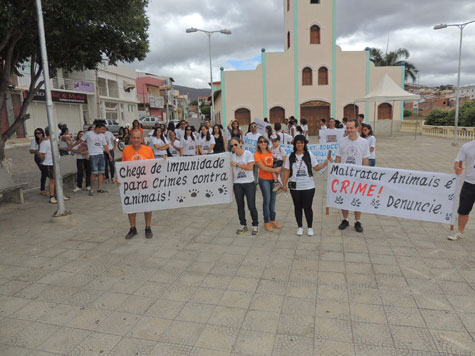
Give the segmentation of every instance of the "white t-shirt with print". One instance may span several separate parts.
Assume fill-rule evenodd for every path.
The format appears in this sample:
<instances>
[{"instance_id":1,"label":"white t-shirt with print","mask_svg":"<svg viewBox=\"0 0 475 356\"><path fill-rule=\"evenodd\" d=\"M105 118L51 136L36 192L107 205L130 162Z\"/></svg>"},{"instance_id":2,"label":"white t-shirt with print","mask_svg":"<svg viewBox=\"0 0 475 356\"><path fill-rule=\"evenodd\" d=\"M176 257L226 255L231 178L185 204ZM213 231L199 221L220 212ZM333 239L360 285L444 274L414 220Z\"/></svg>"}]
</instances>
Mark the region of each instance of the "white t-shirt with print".
<instances>
[{"instance_id":1,"label":"white t-shirt with print","mask_svg":"<svg viewBox=\"0 0 475 356\"><path fill-rule=\"evenodd\" d=\"M167 150L161 150L156 148L155 145L162 146L166 145L168 144L168 140L164 137L164 140L161 139L154 136L152 137L150 137L149 140L150 145L153 150L155 156L160 156L167 155Z\"/></svg>"},{"instance_id":2,"label":"white t-shirt with print","mask_svg":"<svg viewBox=\"0 0 475 356\"><path fill-rule=\"evenodd\" d=\"M456 162L465 162L465 168L464 181L471 184L475 184L475 140L464 144L459 151L456 157Z\"/></svg>"},{"instance_id":3,"label":"white t-shirt with print","mask_svg":"<svg viewBox=\"0 0 475 356\"><path fill-rule=\"evenodd\" d=\"M183 137L180 142L183 148L183 152L184 156L192 156L196 155L196 148L198 144L196 140L194 140L190 137L189 136L187 140L186 141Z\"/></svg>"},{"instance_id":4,"label":"white t-shirt with print","mask_svg":"<svg viewBox=\"0 0 475 356\"><path fill-rule=\"evenodd\" d=\"M360 137L353 141L347 136L342 138L338 141L339 147L336 156L341 157L341 163L348 164L363 165L363 159L370 157L369 145L367 140Z\"/></svg>"},{"instance_id":5,"label":"white t-shirt with print","mask_svg":"<svg viewBox=\"0 0 475 356\"><path fill-rule=\"evenodd\" d=\"M258 141L256 140L258 140L260 136L264 136L259 133L253 134L255 133L249 132L244 136L250 139Z\"/></svg>"},{"instance_id":6,"label":"white t-shirt with print","mask_svg":"<svg viewBox=\"0 0 475 356\"><path fill-rule=\"evenodd\" d=\"M49 166L53 166L52 149L51 144L51 140L43 140L40 145L39 148L39 153L41 153L45 155L45 157L42 163L42 165Z\"/></svg>"},{"instance_id":7,"label":"white t-shirt with print","mask_svg":"<svg viewBox=\"0 0 475 356\"><path fill-rule=\"evenodd\" d=\"M87 142L89 156L91 156L103 154L104 150L104 146L108 145L106 140L104 134L97 134L93 131L88 131L82 136L82 140L86 142Z\"/></svg>"},{"instance_id":8,"label":"white t-shirt with print","mask_svg":"<svg viewBox=\"0 0 475 356\"><path fill-rule=\"evenodd\" d=\"M274 162L276 160L283 160L283 157L286 156L286 153L283 148L282 148L280 144L277 148L274 148L272 145L271 150L274 158Z\"/></svg>"},{"instance_id":9,"label":"white t-shirt with print","mask_svg":"<svg viewBox=\"0 0 475 356\"><path fill-rule=\"evenodd\" d=\"M375 150L376 144L376 138L372 135L368 137L367 138L367 139L369 146L370 150L372 148L374 148L373 152L370 151L370 159L376 159L376 148Z\"/></svg>"},{"instance_id":10,"label":"white t-shirt with print","mask_svg":"<svg viewBox=\"0 0 475 356\"><path fill-rule=\"evenodd\" d=\"M179 128L175 130L176 136L178 140L181 140L183 137L185 133L185 130L184 130L180 128Z\"/></svg>"},{"instance_id":11,"label":"white t-shirt with print","mask_svg":"<svg viewBox=\"0 0 475 356\"><path fill-rule=\"evenodd\" d=\"M292 136L288 134L283 132L279 132L278 135L279 135L281 144L287 145L292 143Z\"/></svg>"},{"instance_id":12,"label":"white t-shirt with print","mask_svg":"<svg viewBox=\"0 0 475 356\"><path fill-rule=\"evenodd\" d=\"M233 166L234 183L239 184L250 183L254 183L254 177L253 170L247 171L249 170L244 170L240 168ZM239 157L236 153L233 153L231 159L232 162L236 162L240 165L245 165L251 162L254 162L254 155L249 151L245 150L243 154Z\"/></svg>"},{"instance_id":13,"label":"white t-shirt with print","mask_svg":"<svg viewBox=\"0 0 475 356\"><path fill-rule=\"evenodd\" d=\"M180 157L180 153L179 149L177 149L171 144L171 140L170 142L170 146L169 150L170 152L173 157ZM175 139L174 144L177 148L181 148L182 146L181 142L177 139Z\"/></svg>"},{"instance_id":14,"label":"white t-shirt with print","mask_svg":"<svg viewBox=\"0 0 475 356\"><path fill-rule=\"evenodd\" d=\"M307 165L303 160L303 154L298 154L295 161L292 166L292 175L289 180L296 183L296 190L306 190L315 188L315 184L313 176L309 176L308 171ZM310 151L309 153L310 155L312 168L318 165L318 161ZM284 168L286 169L290 169L290 164L289 159L287 159Z\"/></svg>"},{"instance_id":15,"label":"white t-shirt with print","mask_svg":"<svg viewBox=\"0 0 475 356\"><path fill-rule=\"evenodd\" d=\"M210 135L210 140L208 141L206 140L206 136L202 137L201 134L200 134L198 138L198 143L202 148L203 153L206 154L206 152L210 149L211 145L215 145L215 139L214 135ZM209 153L213 153L213 149L212 151Z\"/></svg>"}]
</instances>

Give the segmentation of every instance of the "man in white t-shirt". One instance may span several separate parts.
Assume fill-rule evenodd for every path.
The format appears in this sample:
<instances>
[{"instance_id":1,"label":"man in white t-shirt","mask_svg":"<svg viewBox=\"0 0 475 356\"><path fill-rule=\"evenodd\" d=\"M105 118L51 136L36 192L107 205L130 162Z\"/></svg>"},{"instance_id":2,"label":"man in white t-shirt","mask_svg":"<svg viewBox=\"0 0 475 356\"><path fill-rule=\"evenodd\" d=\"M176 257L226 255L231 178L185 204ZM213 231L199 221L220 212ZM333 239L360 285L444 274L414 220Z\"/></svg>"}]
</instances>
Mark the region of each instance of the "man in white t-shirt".
<instances>
[{"instance_id":1,"label":"man in white t-shirt","mask_svg":"<svg viewBox=\"0 0 475 356\"><path fill-rule=\"evenodd\" d=\"M281 144L286 145L292 144L292 136L291 136L286 133L282 131L282 124L280 123L275 123L274 128L275 132L274 136L279 136Z\"/></svg>"},{"instance_id":2,"label":"man in white t-shirt","mask_svg":"<svg viewBox=\"0 0 475 356\"><path fill-rule=\"evenodd\" d=\"M103 129L104 136L106 140L109 149L110 155L113 159L109 159L109 155L104 151L105 165L105 176L106 182L113 183L114 179L115 169L115 155L114 151L116 147L116 141L115 137L109 130L106 126ZM110 171L110 177L109 174L109 169Z\"/></svg>"},{"instance_id":3,"label":"man in white t-shirt","mask_svg":"<svg viewBox=\"0 0 475 356\"><path fill-rule=\"evenodd\" d=\"M463 239L465 227L468 222L470 213L475 202L475 140L472 141L464 144L459 151L456 157L454 168L456 174L461 175L464 169L462 164L465 162L466 169L464 177L464 182L460 193L458 213L458 232L452 235L448 236L448 240L453 240Z\"/></svg>"},{"instance_id":4,"label":"man in white t-shirt","mask_svg":"<svg viewBox=\"0 0 475 356\"><path fill-rule=\"evenodd\" d=\"M106 152L112 162L113 158L111 154L104 134L105 130L105 125L102 123L97 123L93 131L89 131L84 134L80 140L86 142L88 146L89 161L91 166L91 189L88 194L93 197L96 177L98 177L98 193L105 193L106 191L102 189L104 172L105 172L105 164L104 151Z\"/></svg>"},{"instance_id":5,"label":"man in white t-shirt","mask_svg":"<svg viewBox=\"0 0 475 356\"><path fill-rule=\"evenodd\" d=\"M48 126L45 130L45 137L41 143L40 142L38 153L43 166L47 167L47 176L49 180L49 193L50 197L49 201L52 205L57 203L55 191L55 180L54 171L52 150L50 137L49 130ZM64 196L64 200L69 200L69 197Z\"/></svg>"},{"instance_id":6,"label":"man in white t-shirt","mask_svg":"<svg viewBox=\"0 0 475 356\"><path fill-rule=\"evenodd\" d=\"M337 163L361 165L368 166L369 162L370 153L368 141L359 136L358 131L358 120L353 119L348 120L347 127L348 136L341 138L338 142L339 145L335 162ZM344 230L349 226L349 222L348 218L349 214L349 210L342 210L343 220L339 226L339 230ZM361 212L354 211L356 221L354 227L357 232L363 232L363 228L360 221L361 216Z\"/></svg>"},{"instance_id":7,"label":"man in white t-shirt","mask_svg":"<svg viewBox=\"0 0 475 356\"><path fill-rule=\"evenodd\" d=\"M176 136L179 141L184 137L185 131L187 124L188 123L184 120L183 119L180 123L179 128L178 128L175 130Z\"/></svg>"}]
</instances>

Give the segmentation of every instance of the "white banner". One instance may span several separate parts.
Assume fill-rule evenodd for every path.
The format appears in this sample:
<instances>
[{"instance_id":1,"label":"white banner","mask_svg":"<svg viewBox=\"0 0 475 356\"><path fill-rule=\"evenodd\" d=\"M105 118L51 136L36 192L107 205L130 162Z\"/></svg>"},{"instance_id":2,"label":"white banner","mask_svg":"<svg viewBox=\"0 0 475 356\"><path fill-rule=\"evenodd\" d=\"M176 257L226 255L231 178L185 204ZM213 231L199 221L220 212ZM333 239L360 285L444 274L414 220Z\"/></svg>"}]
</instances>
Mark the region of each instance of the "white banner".
<instances>
[{"instance_id":1,"label":"white banner","mask_svg":"<svg viewBox=\"0 0 475 356\"><path fill-rule=\"evenodd\" d=\"M213 155L147 160L120 162L116 163L117 177L120 183L120 196L124 213L133 213L187 207L227 203L232 202L232 172L230 164L231 153L222 153Z\"/></svg>"},{"instance_id":2,"label":"white banner","mask_svg":"<svg viewBox=\"0 0 475 356\"><path fill-rule=\"evenodd\" d=\"M257 132L263 136L267 137L267 133L265 128L268 126L271 126L271 124L259 119L254 119L253 121L257 126Z\"/></svg>"},{"instance_id":3,"label":"white banner","mask_svg":"<svg viewBox=\"0 0 475 356\"><path fill-rule=\"evenodd\" d=\"M342 164L333 164L328 168L327 191L327 206L347 210L426 221L450 224L454 224L456 216L457 196L459 181L456 175L450 174L403 170L390 168L382 168Z\"/></svg>"},{"instance_id":4,"label":"white banner","mask_svg":"<svg viewBox=\"0 0 475 356\"><path fill-rule=\"evenodd\" d=\"M320 143L321 144L337 143L339 139L343 138L345 133L345 129L325 129L319 131Z\"/></svg>"}]
</instances>

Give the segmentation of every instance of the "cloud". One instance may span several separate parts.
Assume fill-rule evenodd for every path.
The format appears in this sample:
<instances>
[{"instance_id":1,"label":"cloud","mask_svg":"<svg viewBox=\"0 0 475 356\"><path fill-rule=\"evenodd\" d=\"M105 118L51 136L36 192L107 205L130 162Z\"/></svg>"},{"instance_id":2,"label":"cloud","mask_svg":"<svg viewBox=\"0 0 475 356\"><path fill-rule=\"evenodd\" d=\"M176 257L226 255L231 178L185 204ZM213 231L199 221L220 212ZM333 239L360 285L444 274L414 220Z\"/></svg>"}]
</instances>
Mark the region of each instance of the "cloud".
<instances>
[{"instance_id":1,"label":"cloud","mask_svg":"<svg viewBox=\"0 0 475 356\"><path fill-rule=\"evenodd\" d=\"M218 33L212 35L213 77L219 79L219 67L224 66L226 70L253 69L260 61L260 49L265 47L267 51L282 51L284 47L284 0L243 0L230 2L213 0L151 0L148 10L150 21L150 51L145 61L132 64L137 69L173 77L177 84L195 87L207 87L209 80L208 38L204 33L185 34L186 27L195 27L210 30L229 28L233 33L229 36ZM458 63L459 30L455 28L433 31L433 25L440 23L456 23L472 20L469 14L475 14L475 2L471 0L452 0L449 5L446 0L386 0L382 1L368 0L337 0L337 43L345 50L362 50L367 47L377 47L385 51L389 40L389 50L405 47L411 52L410 60L420 71L419 83L430 85L455 83ZM475 23L464 30L464 47L462 73L462 84L475 84Z\"/></svg>"}]
</instances>

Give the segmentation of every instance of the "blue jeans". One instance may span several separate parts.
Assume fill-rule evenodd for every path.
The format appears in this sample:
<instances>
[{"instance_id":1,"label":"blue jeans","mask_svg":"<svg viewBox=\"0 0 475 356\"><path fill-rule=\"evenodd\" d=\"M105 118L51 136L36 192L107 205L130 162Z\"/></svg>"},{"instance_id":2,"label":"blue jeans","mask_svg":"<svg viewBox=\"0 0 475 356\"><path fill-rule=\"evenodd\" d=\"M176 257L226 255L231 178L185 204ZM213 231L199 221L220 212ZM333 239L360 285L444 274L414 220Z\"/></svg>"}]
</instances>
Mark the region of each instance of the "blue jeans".
<instances>
[{"instance_id":1,"label":"blue jeans","mask_svg":"<svg viewBox=\"0 0 475 356\"><path fill-rule=\"evenodd\" d=\"M275 221L276 217L275 206L277 193L273 191L273 184L274 184L273 180L266 180L259 177L258 181L263 198L263 207L264 223L268 223L271 221Z\"/></svg>"},{"instance_id":2,"label":"blue jeans","mask_svg":"<svg viewBox=\"0 0 475 356\"><path fill-rule=\"evenodd\" d=\"M105 170L105 159L103 154L98 154L100 155L95 155L89 156L89 160L91 167L91 173L94 174L104 174Z\"/></svg>"},{"instance_id":3,"label":"blue jeans","mask_svg":"<svg viewBox=\"0 0 475 356\"><path fill-rule=\"evenodd\" d=\"M369 166L374 167L375 165L376 160L374 159L369 159Z\"/></svg>"}]
</instances>

